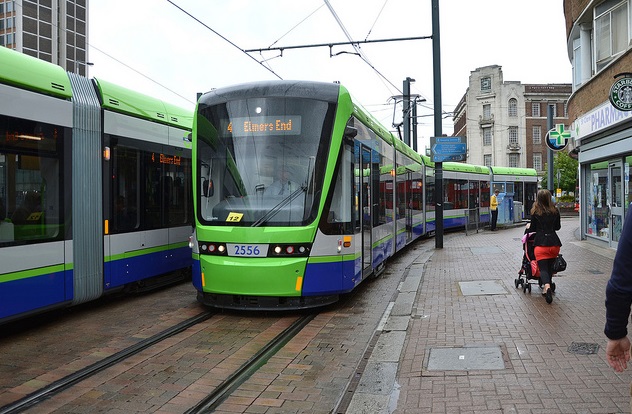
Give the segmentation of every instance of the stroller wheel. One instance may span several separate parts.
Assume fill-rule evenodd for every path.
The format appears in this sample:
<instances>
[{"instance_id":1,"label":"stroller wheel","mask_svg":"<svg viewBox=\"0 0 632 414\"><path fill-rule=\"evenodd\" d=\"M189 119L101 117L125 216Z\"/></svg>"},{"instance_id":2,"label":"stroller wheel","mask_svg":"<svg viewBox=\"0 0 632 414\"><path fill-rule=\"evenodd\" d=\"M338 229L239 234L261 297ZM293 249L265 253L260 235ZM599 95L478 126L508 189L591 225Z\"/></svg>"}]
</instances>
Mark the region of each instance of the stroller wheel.
<instances>
[{"instance_id":1,"label":"stroller wheel","mask_svg":"<svg viewBox=\"0 0 632 414\"><path fill-rule=\"evenodd\" d=\"M529 283L525 283L523 286L523 291L525 294L527 290L530 285Z\"/></svg>"},{"instance_id":2,"label":"stroller wheel","mask_svg":"<svg viewBox=\"0 0 632 414\"><path fill-rule=\"evenodd\" d=\"M518 288L520 284L520 279L515 279L515 287Z\"/></svg>"},{"instance_id":3,"label":"stroller wheel","mask_svg":"<svg viewBox=\"0 0 632 414\"><path fill-rule=\"evenodd\" d=\"M531 293L531 284L529 284L531 283L527 284L529 293Z\"/></svg>"}]
</instances>

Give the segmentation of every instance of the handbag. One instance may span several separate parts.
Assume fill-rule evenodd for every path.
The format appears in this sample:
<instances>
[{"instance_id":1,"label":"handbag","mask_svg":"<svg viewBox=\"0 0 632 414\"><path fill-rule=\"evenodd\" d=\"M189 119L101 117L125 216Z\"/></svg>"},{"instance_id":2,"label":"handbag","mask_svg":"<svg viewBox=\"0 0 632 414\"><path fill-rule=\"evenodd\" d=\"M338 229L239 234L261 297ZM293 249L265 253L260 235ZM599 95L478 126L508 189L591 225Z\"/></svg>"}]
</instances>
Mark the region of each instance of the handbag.
<instances>
[{"instance_id":1,"label":"handbag","mask_svg":"<svg viewBox=\"0 0 632 414\"><path fill-rule=\"evenodd\" d=\"M567 266L567 263L563 257L560 253L556 258L553 264L553 271L557 273L565 271Z\"/></svg>"}]
</instances>

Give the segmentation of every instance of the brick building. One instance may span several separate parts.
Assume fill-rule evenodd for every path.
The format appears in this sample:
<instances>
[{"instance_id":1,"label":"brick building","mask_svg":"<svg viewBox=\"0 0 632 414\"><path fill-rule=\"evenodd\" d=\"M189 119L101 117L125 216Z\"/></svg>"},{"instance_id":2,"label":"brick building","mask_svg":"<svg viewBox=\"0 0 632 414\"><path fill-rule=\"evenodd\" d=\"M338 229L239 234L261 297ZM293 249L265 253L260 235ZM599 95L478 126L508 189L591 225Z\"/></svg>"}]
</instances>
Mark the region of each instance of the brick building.
<instances>
[{"instance_id":1,"label":"brick building","mask_svg":"<svg viewBox=\"0 0 632 414\"><path fill-rule=\"evenodd\" d=\"M632 197L629 178L632 159L632 109L632 87L615 88L627 73L632 71L632 35L628 22L632 20L632 0L563 0L569 56L573 70L572 93L568 101L569 118L572 123L573 139L572 144L577 152L580 165L579 185L580 196L581 237L616 249L623 221ZM620 100L616 105L610 99L612 95Z\"/></svg>"},{"instance_id":2,"label":"brick building","mask_svg":"<svg viewBox=\"0 0 632 414\"><path fill-rule=\"evenodd\" d=\"M499 64L478 68L470 73L468 89L454 111L454 135L466 137L468 152L467 162L471 164L529 168L534 168L543 174L546 162L547 147L544 139L548 130L547 125L548 106L554 107L553 118L554 124L569 125L566 109L566 101L571 92L571 84L523 84L518 81L504 81L502 68Z\"/></svg>"}]
</instances>

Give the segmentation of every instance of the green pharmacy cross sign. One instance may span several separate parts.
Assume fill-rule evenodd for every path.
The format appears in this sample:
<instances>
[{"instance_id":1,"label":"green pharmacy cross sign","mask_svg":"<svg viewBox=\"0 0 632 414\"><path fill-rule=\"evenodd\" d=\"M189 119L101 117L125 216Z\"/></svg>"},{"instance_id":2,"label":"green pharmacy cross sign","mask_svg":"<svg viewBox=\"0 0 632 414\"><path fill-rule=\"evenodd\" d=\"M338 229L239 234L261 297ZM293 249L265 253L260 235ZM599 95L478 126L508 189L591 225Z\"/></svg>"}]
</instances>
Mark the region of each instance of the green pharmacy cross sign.
<instances>
[{"instance_id":1,"label":"green pharmacy cross sign","mask_svg":"<svg viewBox=\"0 0 632 414\"><path fill-rule=\"evenodd\" d=\"M546 143L549 148L554 151L559 151L564 149L568 144L568 142L571 137L570 131L565 130L564 124L556 124L555 128L548 131L546 139Z\"/></svg>"}]
</instances>

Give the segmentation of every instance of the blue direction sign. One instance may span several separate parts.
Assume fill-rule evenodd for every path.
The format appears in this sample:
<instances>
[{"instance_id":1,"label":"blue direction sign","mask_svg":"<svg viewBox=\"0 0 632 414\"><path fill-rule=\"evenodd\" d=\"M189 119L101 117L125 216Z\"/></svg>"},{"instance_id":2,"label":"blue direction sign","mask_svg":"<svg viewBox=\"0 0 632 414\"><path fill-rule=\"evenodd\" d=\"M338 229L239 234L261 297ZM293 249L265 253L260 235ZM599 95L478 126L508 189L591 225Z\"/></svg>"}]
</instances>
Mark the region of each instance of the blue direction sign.
<instances>
[{"instance_id":1,"label":"blue direction sign","mask_svg":"<svg viewBox=\"0 0 632 414\"><path fill-rule=\"evenodd\" d=\"M431 149L431 157L433 162L458 161L466 161L467 146L464 137L430 137Z\"/></svg>"}]
</instances>

